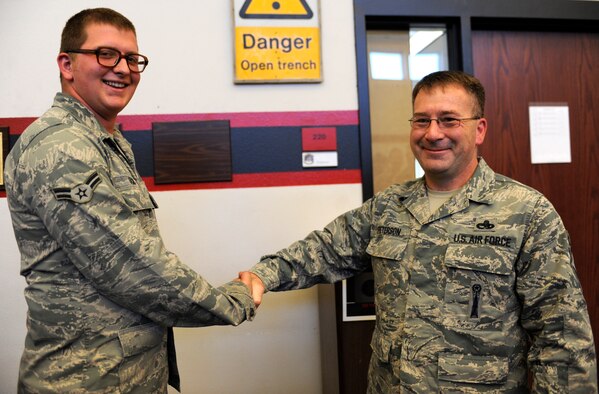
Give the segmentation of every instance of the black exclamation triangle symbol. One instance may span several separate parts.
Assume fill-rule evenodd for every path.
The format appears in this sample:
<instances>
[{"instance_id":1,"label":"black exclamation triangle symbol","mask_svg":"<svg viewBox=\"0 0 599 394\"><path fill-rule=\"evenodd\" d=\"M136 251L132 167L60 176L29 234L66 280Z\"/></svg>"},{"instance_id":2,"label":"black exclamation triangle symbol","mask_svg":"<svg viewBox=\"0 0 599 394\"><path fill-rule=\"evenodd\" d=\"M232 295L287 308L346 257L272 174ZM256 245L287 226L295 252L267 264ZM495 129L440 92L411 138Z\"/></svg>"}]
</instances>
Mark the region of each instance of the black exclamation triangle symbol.
<instances>
[{"instance_id":1,"label":"black exclamation triangle symbol","mask_svg":"<svg viewBox=\"0 0 599 394\"><path fill-rule=\"evenodd\" d=\"M241 9L239 14L241 18L248 19L311 19L313 16L313 12L305 0L280 0L276 1L270 0L246 0Z\"/></svg>"}]
</instances>

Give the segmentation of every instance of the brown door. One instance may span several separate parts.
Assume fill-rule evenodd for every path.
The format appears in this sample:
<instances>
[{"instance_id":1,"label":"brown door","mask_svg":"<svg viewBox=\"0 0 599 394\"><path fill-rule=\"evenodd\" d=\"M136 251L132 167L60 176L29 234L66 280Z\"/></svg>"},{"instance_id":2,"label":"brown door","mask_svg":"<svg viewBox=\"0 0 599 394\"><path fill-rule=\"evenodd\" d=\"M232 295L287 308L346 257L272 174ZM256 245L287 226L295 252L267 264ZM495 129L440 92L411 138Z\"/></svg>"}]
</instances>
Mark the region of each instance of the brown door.
<instances>
[{"instance_id":1,"label":"brown door","mask_svg":"<svg viewBox=\"0 0 599 394\"><path fill-rule=\"evenodd\" d=\"M557 209L571 237L574 259L588 305L596 343L599 338L599 107L599 34L576 33L519 32L476 31L472 33L474 73L483 83L487 93L486 114L489 124L489 129L480 153L494 170L529 185L544 193ZM529 103L564 103L569 107L571 163L561 164L531 164L529 129Z\"/></svg>"}]
</instances>

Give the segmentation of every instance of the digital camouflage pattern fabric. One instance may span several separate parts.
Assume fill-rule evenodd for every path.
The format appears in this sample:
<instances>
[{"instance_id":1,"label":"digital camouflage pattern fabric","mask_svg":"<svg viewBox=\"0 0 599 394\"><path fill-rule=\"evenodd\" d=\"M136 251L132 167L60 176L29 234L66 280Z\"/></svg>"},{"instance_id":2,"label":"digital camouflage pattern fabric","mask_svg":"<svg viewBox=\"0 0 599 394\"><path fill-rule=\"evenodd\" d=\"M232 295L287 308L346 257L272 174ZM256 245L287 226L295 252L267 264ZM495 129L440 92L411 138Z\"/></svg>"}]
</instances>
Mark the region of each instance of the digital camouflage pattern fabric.
<instances>
[{"instance_id":1,"label":"digital camouflage pattern fabric","mask_svg":"<svg viewBox=\"0 0 599 394\"><path fill-rule=\"evenodd\" d=\"M8 156L5 173L7 196L17 243L21 253L21 273L27 280L25 295L28 306L27 326L28 331L20 367L19 393L167 393L167 328L175 326L199 326L221 324L238 324L254 315L254 304L246 286L240 282L232 282L216 289L164 247L154 214L156 205L135 168L132 148L117 129L111 134L105 132L90 111L71 97L58 93L52 108L23 133Z\"/></svg>"},{"instance_id":2,"label":"digital camouflage pattern fabric","mask_svg":"<svg viewBox=\"0 0 599 394\"><path fill-rule=\"evenodd\" d=\"M357 274L372 265L375 283L376 325L371 344L373 352L369 373L369 393L526 393L529 370L535 393L597 393L595 348L585 300L576 274L567 233L559 216L548 200L535 190L494 172L479 158L479 167L466 185L435 212L431 212L423 179L392 186L357 208L338 217L322 231L314 231L304 239L275 254L266 256L252 269L270 290L278 291L309 287L317 283L338 281Z\"/></svg>"}]
</instances>

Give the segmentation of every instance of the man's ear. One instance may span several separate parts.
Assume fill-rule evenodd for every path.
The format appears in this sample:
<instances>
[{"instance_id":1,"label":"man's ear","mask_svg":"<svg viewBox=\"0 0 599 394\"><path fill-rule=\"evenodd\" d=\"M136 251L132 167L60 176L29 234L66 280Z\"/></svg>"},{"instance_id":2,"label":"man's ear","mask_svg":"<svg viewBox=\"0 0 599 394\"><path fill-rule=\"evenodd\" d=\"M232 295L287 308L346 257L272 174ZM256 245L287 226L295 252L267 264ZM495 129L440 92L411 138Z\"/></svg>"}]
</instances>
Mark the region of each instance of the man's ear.
<instances>
[{"instance_id":1,"label":"man's ear","mask_svg":"<svg viewBox=\"0 0 599 394\"><path fill-rule=\"evenodd\" d=\"M73 80L73 74L72 69L73 65L71 57L65 52L61 52L57 58L57 63L63 80Z\"/></svg>"},{"instance_id":2,"label":"man's ear","mask_svg":"<svg viewBox=\"0 0 599 394\"><path fill-rule=\"evenodd\" d=\"M476 138L475 142L476 146L478 146L482 144L485 138L487 129L487 121L485 118L477 119Z\"/></svg>"}]
</instances>

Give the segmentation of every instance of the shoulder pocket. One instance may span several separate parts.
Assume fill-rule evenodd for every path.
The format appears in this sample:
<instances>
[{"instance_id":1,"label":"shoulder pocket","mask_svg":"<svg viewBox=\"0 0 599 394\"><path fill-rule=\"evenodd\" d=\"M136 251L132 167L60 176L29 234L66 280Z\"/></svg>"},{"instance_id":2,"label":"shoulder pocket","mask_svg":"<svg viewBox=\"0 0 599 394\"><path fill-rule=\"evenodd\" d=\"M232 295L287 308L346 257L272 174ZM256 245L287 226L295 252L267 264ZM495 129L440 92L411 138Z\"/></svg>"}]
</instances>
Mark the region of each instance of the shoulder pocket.
<instances>
[{"instance_id":1,"label":"shoulder pocket","mask_svg":"<svg viewBox=\"0 0 599 394\"><path fill-rule=\"evenodd\" d=\"M438 361L438 375L440 382L446 382L476 384L504 384L507 380L509 369L508 357L484 356L467 355L451 353L440 353Z\"/></svg>"}]
</instances>

